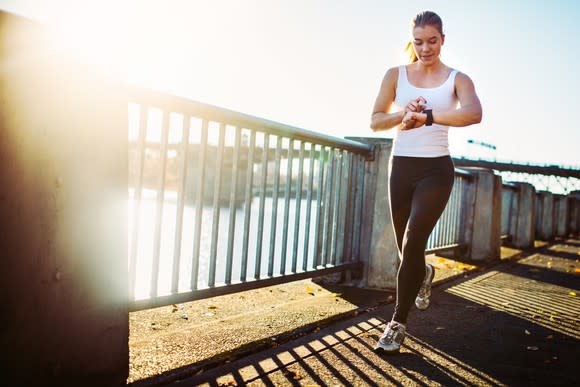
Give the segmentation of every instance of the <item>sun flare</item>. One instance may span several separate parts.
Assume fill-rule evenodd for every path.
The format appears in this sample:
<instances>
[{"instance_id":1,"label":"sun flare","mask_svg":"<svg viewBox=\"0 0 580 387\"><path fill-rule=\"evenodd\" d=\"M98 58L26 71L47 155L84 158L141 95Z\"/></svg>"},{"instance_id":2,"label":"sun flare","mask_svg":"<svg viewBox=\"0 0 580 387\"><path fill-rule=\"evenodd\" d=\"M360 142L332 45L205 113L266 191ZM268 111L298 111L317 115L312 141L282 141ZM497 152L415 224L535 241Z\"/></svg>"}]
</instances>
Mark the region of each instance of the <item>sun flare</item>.
<instances>
[{"instance_id":1,"label":"sun flare","mask_svg":"<svg viewBox=\"0 0 580 387\"><path fill-rule=\"evenodd\" d=\"M101 72L121 78L125 82L127 74L127 66L130 60L131 51L127 49L129 25L127 19L127 5L123 2L115 2L106 0L92 5L71 3L67 5L67 11L51 14L47 21L49 26L54 48L60 50L66 50L68 54Z\"/></svg>"}]
</instances>

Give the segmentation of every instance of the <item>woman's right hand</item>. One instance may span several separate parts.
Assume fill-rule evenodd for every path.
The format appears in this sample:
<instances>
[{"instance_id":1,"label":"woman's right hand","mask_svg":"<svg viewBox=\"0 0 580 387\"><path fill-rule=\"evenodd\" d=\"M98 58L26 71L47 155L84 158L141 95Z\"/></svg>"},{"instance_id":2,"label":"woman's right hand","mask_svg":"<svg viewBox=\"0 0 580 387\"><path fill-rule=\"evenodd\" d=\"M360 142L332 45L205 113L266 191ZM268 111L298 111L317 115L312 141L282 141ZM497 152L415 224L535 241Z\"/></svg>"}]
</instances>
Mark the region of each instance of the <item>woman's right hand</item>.
<instances>
[{"instance_id":1,"label":"woman's right hand","mask_svg":"<svg viewBox=\"0 0 580 387\"><path fill-rule=\"evenodd\" d=\"M423 111L426 107L426 100L423 96L419 96L416 98L408 102L404 109L403 121L402 119L403 130L413 129L419 126L414 118L413 120L412 113L419 113Z\"/></svg>"},{"instance_id":2,"label":"woman's right hand","mask_svg":"<svg viewBox=\"0 0 580 387\"><path fill-rule=\"evenodd\" d=\"M404 115L402 122L402 130L408 130L417 128L423 126L426 122L426 114L419 112L409 112Z\"/></svg>"},{"instance_id":3,"label":"woman's right hand","mask_svg":"<svg viewBox=\"0 0 580 387\"><path fill-rule=\"evenodd\" d=\"M405 114L409 112L422 112L426 107L426 100L423 96L418 96L418 97L412 100L407 103L404 110Z\"/></svg>"}]
</instances>

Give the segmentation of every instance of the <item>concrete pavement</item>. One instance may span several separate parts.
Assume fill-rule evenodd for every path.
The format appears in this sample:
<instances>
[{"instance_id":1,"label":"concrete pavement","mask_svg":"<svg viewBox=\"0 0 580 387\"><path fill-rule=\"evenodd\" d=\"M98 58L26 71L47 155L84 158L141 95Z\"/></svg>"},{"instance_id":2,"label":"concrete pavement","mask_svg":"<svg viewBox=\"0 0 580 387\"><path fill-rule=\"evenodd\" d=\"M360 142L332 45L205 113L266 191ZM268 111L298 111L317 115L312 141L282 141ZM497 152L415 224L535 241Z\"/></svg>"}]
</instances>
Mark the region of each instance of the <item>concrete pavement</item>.
<instances>
[{"instance_id":1,"label":"concrete pavement","mask_svg":"<svg viewBox=\"0 0 580 387\"><path fill-rule=\"evenodd\" d=\"M577 295L580 291L580 240L567 240L552 244L483 270L473 270L469 275L442 282L434 289L431 309L425 312L413 311L409 319L408 335L400 355L388 357L377 356L371 349L392 312L393 304L387 301L356 310L332 323L294 338L290 337L261 347L259 351L215 362L204 369L195 366L183 367L179 371L141 380L134 385L195 386L245 385L258 386L299 385L358 385L471 385L514 386L579 385L580 379L576 372L580 350L580 301ZM225 334L236 335L235 330Z\"/></svg>"}]
</instances>

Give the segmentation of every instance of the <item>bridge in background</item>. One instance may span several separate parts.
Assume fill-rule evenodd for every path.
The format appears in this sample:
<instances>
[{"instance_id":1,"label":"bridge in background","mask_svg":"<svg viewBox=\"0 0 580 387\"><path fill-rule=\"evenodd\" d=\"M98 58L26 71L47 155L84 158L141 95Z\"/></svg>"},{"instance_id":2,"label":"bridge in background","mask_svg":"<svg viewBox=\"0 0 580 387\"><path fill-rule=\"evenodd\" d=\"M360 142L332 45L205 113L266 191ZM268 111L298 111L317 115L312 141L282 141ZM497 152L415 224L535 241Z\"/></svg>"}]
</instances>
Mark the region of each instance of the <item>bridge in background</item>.
<instances>
[{"instance_id":1,"label":"bridge in background","mask_svg":"<svg viewBox=\"0 0 580 387\"><path fill-rule=\"evenodd\" d=\"M511 162L503 162L488 160L474 160L463 158L454 158L455 165L459 167L476 167L490 169L498 172L507 181L527 182L535 186L536 190L546 190L559 193L567 194L574 191L580 190L580 168L552 165L522 164Z\"/></svg>"}]
</instances>

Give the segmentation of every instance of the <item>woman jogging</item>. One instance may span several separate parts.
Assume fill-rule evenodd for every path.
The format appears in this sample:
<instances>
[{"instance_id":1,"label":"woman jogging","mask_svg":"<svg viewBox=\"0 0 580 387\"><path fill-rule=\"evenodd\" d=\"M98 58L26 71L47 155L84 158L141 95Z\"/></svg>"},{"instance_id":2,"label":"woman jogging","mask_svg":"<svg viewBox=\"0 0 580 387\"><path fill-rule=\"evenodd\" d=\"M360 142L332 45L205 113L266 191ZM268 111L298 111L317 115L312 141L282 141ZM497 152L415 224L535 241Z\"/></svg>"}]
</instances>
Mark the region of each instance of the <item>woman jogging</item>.
<instances>
[{"instance_id":1,"label":"woman jogging","mask_svg":"<svg viewBox=\"0 0 580 387\"><path fill-rule=\"evenodd\" d=\"M393 317L375 346L375 351L389 354L398 353L405 337L408 314L413 302L420 311L428 308L434 271L433 266L425 264L425 249L428 238L445 207L450 195L454 180L454 165L449 154L448 139L448 128L466 126L481 122L482 110L472 80L466 75L444 64L439 57L445 39L441 18L433 12L425 11L415 16L412 22L412 40L407 44L412 63L389 69L384 77L373 110L371 125L373 131L396 129L389 169L389 191L390 207L401 263L398 271L396 304Z\"/></svg>"}]
</instances>

